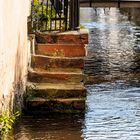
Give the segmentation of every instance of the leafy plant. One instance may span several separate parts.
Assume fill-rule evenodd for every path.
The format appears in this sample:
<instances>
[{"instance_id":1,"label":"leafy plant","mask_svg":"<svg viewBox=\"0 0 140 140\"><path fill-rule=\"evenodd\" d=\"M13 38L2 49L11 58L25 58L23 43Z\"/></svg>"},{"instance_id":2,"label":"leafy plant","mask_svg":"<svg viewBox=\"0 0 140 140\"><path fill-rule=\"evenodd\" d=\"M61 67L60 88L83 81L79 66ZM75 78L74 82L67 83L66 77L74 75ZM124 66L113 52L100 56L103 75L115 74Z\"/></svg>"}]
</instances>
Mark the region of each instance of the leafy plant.
<instances>
[{"instance_id":1,"label":"leafy plant","mask_svg":"<svg viewBox=\"0 0 140 140\"><path fill-rule=\"evenodd\" d=\"M36 94L36 92L37 86L33 84L28 86L27 85L26 92L24 95L24 100L27 101L25 100L30 100L34 98L34 94Z\"/></svg>"},{"instance_id":2,"label":"leafy plant","mask_svg":"<svg viewBox=\"0 0 140 140\"><path fill-rule=\"evenodd\" d=\"M0 117L0 140L4 140L5 138L5 137L9 132L10 131L12 130L12 126L17 117L20 115L19 111L18 111L11 115L11 114L8 110L5 114L1 114Z\"/></svg>"},{"instance_id":3,"label":"leafy plant","mask_svg":"<svg viewBox=\"0 0 140 140\"><path fill-rule=\"evenodd\" d=\"M33 26L35 29L39 29L39 30L44 28L43 26L45 25L42 25L48 23L46 24L50 25L51 19L52 18L54 18L56 13L54 7L49 6L51 5L46 6L43 2L39 2L39 0L33 0L32 3L32 18Z\"/></svg>"},{"instance_id":4,"label":"leafy plant","mask_svg":"<svg viewBox=\"0 0 140 140\"><path fill-rule=\"evenodd\" d=\"M85 26L80 24L80 29L85 29Z\"/></svg>"}]
</instances>

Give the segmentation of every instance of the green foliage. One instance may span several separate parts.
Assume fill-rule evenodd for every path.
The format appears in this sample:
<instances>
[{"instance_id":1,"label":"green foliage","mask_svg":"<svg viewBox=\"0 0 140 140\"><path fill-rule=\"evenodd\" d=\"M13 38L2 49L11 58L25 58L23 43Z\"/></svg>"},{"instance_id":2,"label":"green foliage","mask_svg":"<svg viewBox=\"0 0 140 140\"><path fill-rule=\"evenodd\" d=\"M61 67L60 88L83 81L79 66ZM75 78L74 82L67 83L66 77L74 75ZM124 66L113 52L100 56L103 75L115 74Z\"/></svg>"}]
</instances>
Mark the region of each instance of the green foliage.
<instances>
[{"instance_id":1,"label":"green foliage","mask_svg":"<svg viewBox=\"0 0 140 140\"><path fill-rule=\"evenodd\" d=\"M55 16L55 10L52 6L52 10L50 6L47 7L45 4L39 2L39 0L34 0L32 3L32 18L33 26L36 28L41 29L45 28L43 26L43 24L48 23L46 24L50 25L51 19L52 18L56 17Z\"/></svg>"},{"instance_id":2,"label":"green foliage","mask_svg":"<svg viewBox=\"0 0 140 140\"><path fill-rule=\"evenodd\" d=\"M26 89L26 93L24 95L24 99L25 101L32 100L34 97L36 93L36 89L37 89L36 85L32 84L34 85L29 85Z\"/></svg>"},{"instance_id":3,"label":"green foliage","mask_svg":"<svg viewBox=\"0 0 140 140\"><path fill-rule=\"evenodd\" d=\"M85 26L80 24L80 29L85 29Z\"/></svg>"},{"instance_id":4,"label":"green foliage","mask_svg":"<svg viewBox=\"0 0 140 140\"><path fill-rule=\"evenodd\" d=\"M9 132L10 131L12 130L12 126L17 117L20 115L19 111L18 111L11 115L9 111L8 110L5 114L1 114L0 117L0 140L4 140L5 137Z\"/></svg>"}]
</instances>

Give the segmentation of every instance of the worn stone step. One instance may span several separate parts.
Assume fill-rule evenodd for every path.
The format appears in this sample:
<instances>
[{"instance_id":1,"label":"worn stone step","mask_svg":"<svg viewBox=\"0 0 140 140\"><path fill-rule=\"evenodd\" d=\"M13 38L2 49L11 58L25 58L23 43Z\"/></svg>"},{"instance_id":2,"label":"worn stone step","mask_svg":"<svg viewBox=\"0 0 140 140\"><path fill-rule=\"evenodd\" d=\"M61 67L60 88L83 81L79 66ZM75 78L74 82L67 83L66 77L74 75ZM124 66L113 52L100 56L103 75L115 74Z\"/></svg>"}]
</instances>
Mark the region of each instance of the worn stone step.
<instances>
[{"instance_id":1,"label":"worn stone step","mask_svg":"<svg viewBox=\"0 0 140 140\"><path fill-rule=\"evenodd\" d=\"M49 70L51 68L84 68L84 58L78 57L53 57L41 55L32 55L31 58L31 67L34 68L41 68L47 70Z\"/></svg>"},{"instance_id":2,"label":"worn stone step","mask_svg":"<svg viewBox=\"0 0 140 140\"><path fill-rule=\"evenodd\" d=\"M71 82L79 83L84 81L84 76L81 70L81 72L71 72L57 71L53 72L55 71L43 71L39 70L29 69L28 74L28 81L33 82L38 82L42 83L46 82L53 83Z\"/></svg>"},{"instance_id":3,"label":"worn stone step","mask_svg":"<svg viewBox=\"0 0 140 140\"><path fill-rule=\"evenodd\" d=\"M76 98L62 99L64 98L60 99L53 99L53 100L41 98L34 98L32 99L31 99L27 101L25 107L26 105L26 109L29 113L29 111L33 113L40 113L38 114L45 113L55 112L60 113L80 113L84 111L85 109L85 98Z\"/></svg>"},{"instance_id":4,"label":"worn stone step","mask_svg":"<svg viewBox=\"0 0 140 140\"><path fill-rule=\"evenodd\" d=\"M49 33L51 32L47 33L49 32L44 33L46 32L40 33L36 33L36 39L37 43L41 43L45 44L48 43L55 44L53 43L57 44L55 43L60 44L88 44L88 30L86 29L82 29L79 31L74 31L60 32L62 33L58 32L53 32Z\"/></svg>"},{"instance_id":5,"label":"worn stone step","mask_svg":"<svg viewBox=\"0 0 140 140\"><path fill-rule=\"evenodd\" d=\"M37 44L36 47L36 54L51 56L55 56L66 57L82 57L86 56L86 52L85 45L81 44Z\"/></svg>"},{"instance_id":6,"label":"worn stone step","mask_svg":"<svg viewBox=\"0 0 140 140\"><path fill-rule=\"evenodd\" d=\"M27 93L25 94L27 98L30 97L28 98L36 97L40 97L48 99L65 98L75 98L86 97L86 89L82 83L65 83L67 82L61 83L37 83L29 82L27 86Z\"/></svg>"},{"instance_id":7,"label":"worn stone step","mask_svg":"<svg viewBox=\"0 0 140 140\"><path fill-rule=\"evenodd\" d=\"M32 70L37 71L47 72L45 71L50 72L62 72L67 73L65 72L70 73L83 73L83 69L79 68L51 68L48 70L43 69L39 68L35 68ZM29 67L29 69L30 69L30 68Z\"/></svg>"}]
</instances>

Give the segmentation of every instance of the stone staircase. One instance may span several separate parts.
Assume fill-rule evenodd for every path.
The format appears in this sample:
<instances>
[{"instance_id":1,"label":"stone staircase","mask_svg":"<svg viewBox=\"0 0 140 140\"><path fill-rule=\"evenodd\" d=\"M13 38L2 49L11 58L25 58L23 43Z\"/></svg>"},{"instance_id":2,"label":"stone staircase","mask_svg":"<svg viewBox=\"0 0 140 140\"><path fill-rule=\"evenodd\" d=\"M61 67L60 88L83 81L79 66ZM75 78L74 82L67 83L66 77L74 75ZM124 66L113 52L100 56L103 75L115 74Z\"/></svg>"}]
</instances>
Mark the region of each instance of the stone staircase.
<instances>
[{"instance_id":1,"label":"stone staircase","mask_svg":"<svg viewBox=\"0 0 140 140\"><path fill-rule=\"evenodd\" d=\"M85 106L86 90L84 86L84 76L83 72L84 64L84 58L86 55L86 48L85 46L88 42L88 33L84 31L79 32L75 31L73 32L69 32L53 34L54 33L48 34L36 34L36 40L37 42L35 46L34 53L31 54L31 63L28 72L28 80L27 91L25 95L25 111L29 113L48 113L52 112L67 113L77 113L85 111Z\"/></svg>"}]
</instances>

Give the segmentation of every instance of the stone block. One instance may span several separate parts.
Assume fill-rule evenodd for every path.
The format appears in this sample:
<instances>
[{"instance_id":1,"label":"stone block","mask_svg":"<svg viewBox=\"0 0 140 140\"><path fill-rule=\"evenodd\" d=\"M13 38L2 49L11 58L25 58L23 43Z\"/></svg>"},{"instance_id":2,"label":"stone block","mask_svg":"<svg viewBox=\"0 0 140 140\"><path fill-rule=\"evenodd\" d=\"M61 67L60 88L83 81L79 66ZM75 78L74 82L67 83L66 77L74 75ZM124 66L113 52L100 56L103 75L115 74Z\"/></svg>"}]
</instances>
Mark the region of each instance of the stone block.
<instances>
[{"instance_id":1,"label":"stone block","mask_svg":"<svg viewBox=\"0 0 140 140\"><path fill-rule=\"evenodd\" d=\"M80 84L76 83L78 84L72 83L67 83L63 82L65 83L31 83L29 84L28 82L27 91L29 91L25 94L27 98L29 97L33 98L31 97L38 97L46 99L54 99L61 98L65 99L70 98L77 98L86 97L86 89L83 84L79 83Z\"/></svg>"},{"instance_id":2,"label":"stone block","mask_svg":"<svg viewBox=\"0 0 140 140\"><path fill-rule=\"evenodd\" d=\"M59 33L56 32L52 33L54 32L50 33L46 32L47 33L37 33L36 35L36 39L37 43L39 43L48 44L48 43L52 44L56 43L54 44L88 44L88 30L84 29L79 30L81 31L69 31L60 33L58 32Z\"/></svg>"},{"instance_id":3,"label":"stone block","mask_svg":"<svg viewBox=\"0 0 140 140\"><path fill-rule=\"evenodd\" d=\"M81 44L38 44L36 47L36 54L51 56L55 56L66 57L84 57L86 54L86 50L85 45Z\"/></svg>"},{"instance_id":4,"label":"stone block","mask_svg":"<svg viewBox=\"0 0 140 140\"><path fill-rule=\"evenodd\" d=\"M84 59L80 57L70 57L72 58L66 57L51 57L40 55L32 55L31 58L31 67L34 68L41 68L47 70L49 70L51 68L84 68Z\"/></svg>"},{"instance_id":5,"label":"stone block","mask_svg":"<svg viewBox=\"0 0 140 140\"><path fill-rule=\"evenodd\" d=\"M27 105L28 107L28 111L32 112L33 113L39 114L44 113L79 113L84 112L85 106L82 105L85 104L85 99L83 98L74 98L64 99L48 100L41 98L35 98L33 99L29 101L28 101Z\"/></svg>"},{"instance_id":6,"label":"stone block","mask_svg":"<svg viewBox=\"0 0 140 140\"><path fill-rule=\"evenodd\" d=\"M84 76L82 72L83 71L79 72L71 72L57 71L53 72L49 71L44 71L40 70L36 71L38 70L34 71L33 69L30 69L28 72L28 81L33 82L45 83L46 82L53 83L57 83L70 82L79 83L84 81Z\"/></svg>"}]
</instances>

